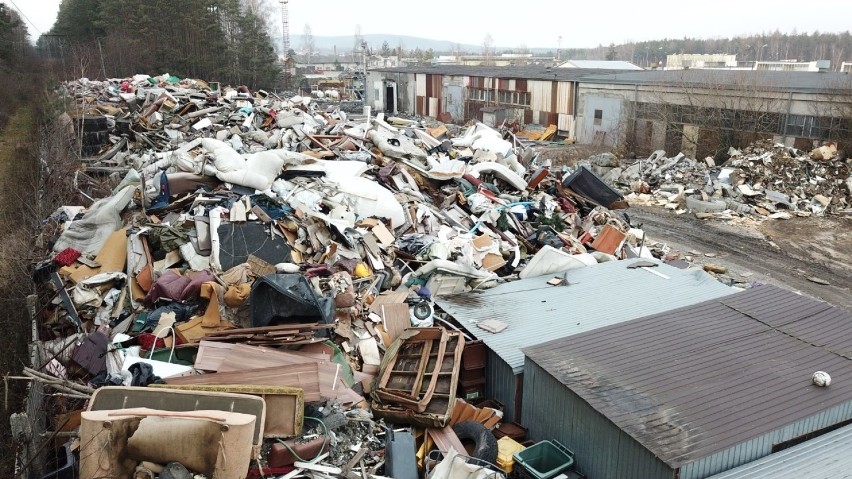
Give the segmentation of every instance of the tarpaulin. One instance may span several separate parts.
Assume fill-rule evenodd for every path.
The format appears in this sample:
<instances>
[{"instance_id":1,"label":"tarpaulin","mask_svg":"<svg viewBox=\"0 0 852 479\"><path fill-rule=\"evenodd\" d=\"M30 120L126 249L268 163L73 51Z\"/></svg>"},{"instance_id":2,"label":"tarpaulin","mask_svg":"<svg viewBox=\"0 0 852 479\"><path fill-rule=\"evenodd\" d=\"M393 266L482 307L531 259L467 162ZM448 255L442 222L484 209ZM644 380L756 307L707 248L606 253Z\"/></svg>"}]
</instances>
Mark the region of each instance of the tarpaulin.
<instances>
[{"instance_id":1,"label":"tarpaulin","mask_svg":"<svg viewBox=\"0 0 852 479\"><path fill-rule=\"evenodd\" d=\"M316 294L312 287L306 278L299 274L275 274L259 278L254 284L250 296L251 314L252 322L255 327L265 326L275 322L309 323L315 322L329 324L334 323L334 303L332 298Z\"/></svg>"},{"instance_id":2,"label":"tarpaulin","mask_svg":"<svg viewBox=\"0 0 852 479\"><path fill-rule=\"evenodd\" d=\"M591 201L596 204L612 209L622 209L627 207L622 194L612 188L604 182L590 170L585 167L580 167L567 178L563 182L563 186L570 189L577 194Z\"/></svg>"}]
</instances>

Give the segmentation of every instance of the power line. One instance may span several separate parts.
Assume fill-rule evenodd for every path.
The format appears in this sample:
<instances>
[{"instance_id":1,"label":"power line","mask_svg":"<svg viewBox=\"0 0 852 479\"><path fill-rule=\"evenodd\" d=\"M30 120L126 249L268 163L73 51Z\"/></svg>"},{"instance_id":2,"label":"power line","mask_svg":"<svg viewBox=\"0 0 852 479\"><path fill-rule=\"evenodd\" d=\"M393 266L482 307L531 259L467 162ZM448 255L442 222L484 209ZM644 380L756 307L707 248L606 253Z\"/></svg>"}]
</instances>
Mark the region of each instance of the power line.
<instances>
[{"instance_id":1,"label":"power line","mask_svg":"<svg viewBox=\"0 0 852 479\"><path fill-rule=\"evenodd\" d=\"M27 21L40 36L42 33L35 25L23 12L14 2L13 0L8 0L17 10L22 17L27 20Z\"/></svg>"}]
</instances>

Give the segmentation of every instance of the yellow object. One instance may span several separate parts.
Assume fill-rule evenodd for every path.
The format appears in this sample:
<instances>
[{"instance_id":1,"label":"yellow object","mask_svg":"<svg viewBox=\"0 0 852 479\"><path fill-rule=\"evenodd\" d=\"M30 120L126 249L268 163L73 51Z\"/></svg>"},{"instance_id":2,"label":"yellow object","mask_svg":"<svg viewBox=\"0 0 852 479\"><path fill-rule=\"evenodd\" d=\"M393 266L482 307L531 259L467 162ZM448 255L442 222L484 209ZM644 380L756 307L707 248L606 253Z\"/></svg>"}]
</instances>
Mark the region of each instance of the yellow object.
<instances>
[{"instance_id":1,"label":"yellow object","mask_svg":"<svg viewBox=\"0 0 852 479\"><path fill-rule=\"evenodd\" d=\"M364 263L360 263L355 267L354 272L354 276L358 278L362 278L367 277L371 275L370 271Z\"/></svg>"},{"instance_id":2,"label":"yellow object","mask_svg":"<svg viewBox=\"0 0 852 479\"><path fill-rule=\"evenodd\" d=\"M554 135L557 131L557 125L553 125L551 124L540 137L539 140L542 141L550 140Z\"/></svg>"},{"instance_id":3,"label":"yellow object","mask_svg":"<svg viewBox=\"0 0 852 479\"><path fill-rule=\"evenodd\" d=\"M507 473L511 473L513 469L514 463L513 455L518 452L525 449L525 447L508 436L505 436L497 441L498 446L497 465Z\"/></svg>"}]
</instances>

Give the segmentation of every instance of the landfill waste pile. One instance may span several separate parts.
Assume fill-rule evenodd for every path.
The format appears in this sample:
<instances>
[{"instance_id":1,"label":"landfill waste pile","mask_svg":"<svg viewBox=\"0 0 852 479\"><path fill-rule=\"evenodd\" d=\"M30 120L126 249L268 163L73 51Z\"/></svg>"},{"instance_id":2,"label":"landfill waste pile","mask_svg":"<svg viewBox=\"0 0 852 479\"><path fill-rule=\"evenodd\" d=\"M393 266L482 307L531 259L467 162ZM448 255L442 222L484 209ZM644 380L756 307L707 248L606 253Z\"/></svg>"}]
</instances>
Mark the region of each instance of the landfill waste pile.
<instances>
[{"instance_id":1,"label":"landfill waste pile","mask_svg":"<svg viewBox=\"0 0 852 479\"><path fill-rule=\"evenodd\" d=\"M442 460L456 463L468 454L458 438L500 426L500 408L469 404L456 396L460 362L479 345L433 303L435 297L493 287L499 283L632 257L651 257L643 234L616 210L627 207L624 197L587 168L551 170L513 146L500 132L476 122L451 137L445 124L351 115L327 102L323 108L311 100L169 76L137 76L106 81L78 80L62 84L60 94L72 103L62 119L79 143L82 173L110 185L111 194L57 209L35 242L46 252L32 278L51 300L35 315L40 359L25 374L59 395L50 427L81 440L67 444L70 463L84 477L270 477L415 477L418 471L439 469L431 450L460 452ZM733 164L729 184L718 178L707 184L705 167L685 176L707 196L752 189L785 188ZM780 172L783 151L750 149L737 161ZM682 166L658 167L660 157L623 176L678 181ZM827 184L837 178L835 163L818 163ZM801 184L791 206L810 201L812 190ZM845 205L838 187L828 211ZM503 477L492 470L478 477ZM58 420L76 413L76 421Z\"/></svg>"},{"instance_id":2,"label":"landfill waste pile","mask_svg":"<svg viewBox=\"0 0 852 479\"><path fill-rule=\"evenodd\" d=\"M835 144L827 144L808 153L766 140L755 142L741 151L731 148L728 161L717 167L711 157L702 161L688 158L682 154L669 158L664 151L656 151L649 158L638 161L629 166L621 166L614 155L606 154L593 157L588 160L605 181L618 186L632 202L658 205L680 212L691 211L700 217L716 217L729 218L733 215L746 215L758 218L787 219L796 216L847 214L852 213L852 160L840 158Z\"/></svg>"}]
</instances>

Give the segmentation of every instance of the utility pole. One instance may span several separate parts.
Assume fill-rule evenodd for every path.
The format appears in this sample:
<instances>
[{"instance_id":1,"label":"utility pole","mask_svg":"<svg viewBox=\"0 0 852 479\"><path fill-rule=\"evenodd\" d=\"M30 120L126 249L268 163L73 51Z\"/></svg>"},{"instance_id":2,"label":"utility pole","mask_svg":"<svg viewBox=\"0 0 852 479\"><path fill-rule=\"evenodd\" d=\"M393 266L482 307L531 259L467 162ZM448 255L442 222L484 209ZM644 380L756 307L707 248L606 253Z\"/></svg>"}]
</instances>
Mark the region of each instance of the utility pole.
<instances>
[{"instance_id":1,"label":"utility pole","mask_svg":"<svg viewBox=\"0 0 852 479\"><path fill-rule=\"evenodd\" d=\"M557 64L560 61L561 57L561 51L562 35L559 35L558 38L558 45L556 55Z\"/></svg>"},{"instance_id":2,"label":"utility pole","mask_svg":"<svg viewBox=\"0 0 852 479\"><path fill-rule=\"evenodd\" d=\"M291 65L289 51L290 53L289 21L288 4L290 0L279 0L282 8L282 43L284 58L284 88L286 89L290 88L291 79L292 73L290 69Z\"/></svg>"}]
</instances>

